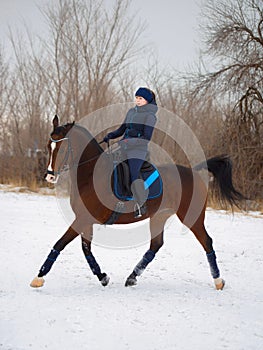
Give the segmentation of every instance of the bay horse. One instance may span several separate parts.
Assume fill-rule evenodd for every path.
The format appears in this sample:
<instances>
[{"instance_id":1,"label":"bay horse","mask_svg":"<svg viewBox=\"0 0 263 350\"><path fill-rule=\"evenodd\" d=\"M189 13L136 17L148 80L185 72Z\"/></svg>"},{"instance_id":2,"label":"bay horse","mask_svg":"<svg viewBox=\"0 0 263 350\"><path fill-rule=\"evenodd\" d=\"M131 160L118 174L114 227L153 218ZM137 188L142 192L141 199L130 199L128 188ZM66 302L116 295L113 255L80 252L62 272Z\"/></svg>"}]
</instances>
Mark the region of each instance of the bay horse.
<instances>
[{"instance_id":1,"label":"bay horse","mask_svg":"<svg viewBox=\"0 0 263 350\"><path fill-rule=\"evenodd\" d=\"M137 277L141 275L163 244L164 227L165 223L170 216L176 214L179 218L193 233L204 249L216 290L222 290L225 283L220 274L216 259L212 238L208 235L204 223L205 213L207 202L208 189L199 173L200 169L206 169L212 174L217 185L219 198L228 202L231 206L236 205L243 198L242 194L235 189L232 182L232 164L229 157L225 155L217 156L199 164L193 168L173 164L169 164L157 167L162 179L163 187L162 196L147 201L147 214L140 218L134 218L132 201L126 203L126 211L116 216L112 205L118 205L119 201L110 189L110 181L112 173L112 160L86 128L74 123L69 123L60 126L58 117L56 115L53 120L53 129L48 144L49 156L46 180L50 182L55 182L63 168L67 166L71 180L70 204L75 215L75 219L65 233L56 243L41 267L38 274L31 283L31 287L42 287L44 283L44 277L50 270L62 250L74 239L79 235L81 236L82 248L86 259L91 270L103 286L107 286L109 282L109 276L102 271L91 250L93 230L93 225L109 223L120 224L128 224L149 218L151 239L149 248L126 279L125 286L132 286L137 284ZM100 197L103 196L103 204Z\"/></svg>"}]
</instances>

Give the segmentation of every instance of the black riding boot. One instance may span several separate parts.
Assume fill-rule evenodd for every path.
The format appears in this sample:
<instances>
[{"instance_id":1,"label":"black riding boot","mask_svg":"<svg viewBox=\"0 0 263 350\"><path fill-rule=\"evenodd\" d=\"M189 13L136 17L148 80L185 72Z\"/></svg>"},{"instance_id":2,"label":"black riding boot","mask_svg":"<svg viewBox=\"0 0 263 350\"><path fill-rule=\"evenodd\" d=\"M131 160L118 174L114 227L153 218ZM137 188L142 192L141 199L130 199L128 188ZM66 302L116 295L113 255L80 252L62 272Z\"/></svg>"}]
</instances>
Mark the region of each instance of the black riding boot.
<instances>
[{"instance_id":1,"label":"black riding boot","mask_svg":"<svg viewBox=\"0 0 263 350\"><path fill-rule=\"evenodd\" d=\"M131 190L133 195L133 198L136 203L134 209L134 216L135 218L139 218L145 214L146 214L147 210L146 202L147 200L149 189L145 190L144 183L144 181L140 179L138 179L133 182L131 186Z\"/></svg>"}]
</instances>

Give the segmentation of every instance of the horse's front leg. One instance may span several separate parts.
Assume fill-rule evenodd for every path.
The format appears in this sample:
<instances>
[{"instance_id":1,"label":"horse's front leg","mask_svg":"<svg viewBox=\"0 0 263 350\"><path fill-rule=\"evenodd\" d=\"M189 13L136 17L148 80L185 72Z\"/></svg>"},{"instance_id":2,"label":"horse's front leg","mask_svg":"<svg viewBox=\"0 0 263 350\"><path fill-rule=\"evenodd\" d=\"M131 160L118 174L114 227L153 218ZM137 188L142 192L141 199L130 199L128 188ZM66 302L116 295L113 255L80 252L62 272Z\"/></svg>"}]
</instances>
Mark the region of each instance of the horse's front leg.
<instances>
[{"instance_id":1,"label":"horse's front leg","mask_svg":"<svg viewBox=\"0 0 263 350\"><path fill-rule=\"evenodd\" d=\"M143 257L135 267L132 272L127 279L125 283L125 286L132 286L137 284L137 280L136 277L141 275L146 268L149 263L154 259L155 255L162 246L163 244L163 231L155 237L151 239L150 248L144 255Z\"/></svg>"},{"instance_id":2,"label":"horse's front leg","mask_svg":"<svg viewBox=\"0 0 263 350\"><path fill-rule=\"evenodd\" d=\"M83 252L93 274L96 275L99 280L103 286L107 286L109 282L110 278L109 277L106 273L102 273L99 265L96 260L91 251L92 231L93 230L92 226L87 227L85 230L84 236L82 236L82 248Z\"/></svg>"},{"instance_id":3,"label":"horse's front leg","mask_svg":"<svg viewBox=\"0 0 263 350\"><path fill-rule=\"evenodd\" d=\"M149 250L145 253L143 257L135 267L132 272L127 279L124 286L132 286L138 283L136 277L141 275L148 265L154 258L156 254L162 246L164 242L163 243L164 226L167 220L171 215L172 213L168 211L156 214L150 218L150 225L151 239L150 246Z\"/></svg>"},{"instance_id":4,"label":"horse's front leg","mask_svg":"<svg viewBox=\"0 0 263 350\"><path fill-rule=\"evenodd\" d=\"M48 256L43 264L40 269L37 277L34 278L30 285L30 286L35 288L42 287L45 281L44 280L43 276L47 275L48 271L49 272L61 251L65 248L65 246L78 236L79 234L70 226L66 232L57 242L51 250Z\"/></svg>"}]
</instances>

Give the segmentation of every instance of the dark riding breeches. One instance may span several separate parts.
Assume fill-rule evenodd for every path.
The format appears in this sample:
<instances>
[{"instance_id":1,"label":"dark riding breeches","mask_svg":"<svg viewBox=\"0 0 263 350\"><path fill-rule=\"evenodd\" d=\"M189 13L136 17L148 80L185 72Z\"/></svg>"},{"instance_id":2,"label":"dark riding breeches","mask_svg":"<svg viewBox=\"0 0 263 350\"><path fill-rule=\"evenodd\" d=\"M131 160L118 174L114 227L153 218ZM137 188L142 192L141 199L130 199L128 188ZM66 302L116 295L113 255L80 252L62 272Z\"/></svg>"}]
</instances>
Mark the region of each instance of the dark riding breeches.
<instances>
[{"instance_id":1,"label":"dark riding breeches","mask_svg":"<svg viewBox=\"0 0 263 350\"><path fill-rule=\"evenodd\" d=\"M128 161L130 173L131 179L131 183L139 178L139 176L140 170L144 162L144 160L143 159L129 158Z\"/></svg>"}]
</instances>

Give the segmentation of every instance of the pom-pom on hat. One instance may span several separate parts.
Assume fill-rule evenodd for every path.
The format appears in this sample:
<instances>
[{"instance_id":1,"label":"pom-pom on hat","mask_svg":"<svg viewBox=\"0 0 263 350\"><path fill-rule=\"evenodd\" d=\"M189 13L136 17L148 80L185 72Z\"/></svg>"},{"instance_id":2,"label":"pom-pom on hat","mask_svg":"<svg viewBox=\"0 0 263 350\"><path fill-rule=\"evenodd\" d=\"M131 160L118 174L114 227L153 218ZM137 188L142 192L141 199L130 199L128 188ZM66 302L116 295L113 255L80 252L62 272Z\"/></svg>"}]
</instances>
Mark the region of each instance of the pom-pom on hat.
<instances>
[{"instance_id":1,"label":"pom-pom on hat","mask_svg":"<svg viewBox=\"0 0 263 350\"><path fill-rule=\"evenodd\" d=\"M148 103L151 103L154 99L154 97L152 93L149 89L144 87L141 87L136 91L135 96L139 96L144 98Z\"/></svg>"}]
</instances>

